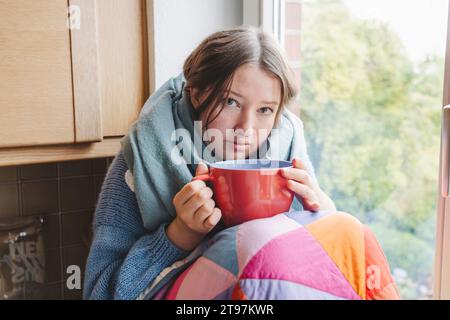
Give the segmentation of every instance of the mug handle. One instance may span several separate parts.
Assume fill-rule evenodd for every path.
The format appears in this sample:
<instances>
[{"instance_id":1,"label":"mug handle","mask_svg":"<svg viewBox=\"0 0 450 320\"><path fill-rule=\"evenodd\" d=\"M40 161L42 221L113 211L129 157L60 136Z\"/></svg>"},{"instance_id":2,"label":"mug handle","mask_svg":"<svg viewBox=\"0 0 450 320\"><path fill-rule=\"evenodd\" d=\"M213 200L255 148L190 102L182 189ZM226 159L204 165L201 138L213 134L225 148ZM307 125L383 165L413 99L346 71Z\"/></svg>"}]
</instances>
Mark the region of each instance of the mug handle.
<instances>
[{"instance_id":1,"label":"mug handle","mask_svg":"<svg viewBox=\"0 0 450 320\"><path fill-rule=\"evenodd\" d=\"M193 177L194 178L190 181L195 181L199 180L207 182L205 181L211 181L211 177L210 174L202 174L204 175L200 175Z\"/></svg>"}]
</instances>

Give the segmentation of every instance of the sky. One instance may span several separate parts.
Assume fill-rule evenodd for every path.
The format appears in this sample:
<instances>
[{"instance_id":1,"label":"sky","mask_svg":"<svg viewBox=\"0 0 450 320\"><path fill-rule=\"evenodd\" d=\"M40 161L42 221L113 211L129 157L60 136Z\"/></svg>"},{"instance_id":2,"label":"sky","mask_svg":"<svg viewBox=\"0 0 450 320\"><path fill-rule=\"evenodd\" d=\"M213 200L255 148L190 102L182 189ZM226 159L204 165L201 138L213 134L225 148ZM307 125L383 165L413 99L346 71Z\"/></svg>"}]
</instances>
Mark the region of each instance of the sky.
<instances>
[{"instance_id":1,"label":"sky","mask_svg":"<svg viewBox=\"0 0 450 320\"><path fill-rule=\"evenodd\" d=\"M443 57L445 53L447 26L448 4L448 0L344 0L344 2L355 16L362 19L372 19L381 20L389 24L397 33L402 40L410 57L415 61L422 60L428 54L437 54Z\"/></svg>"}]
</instances>

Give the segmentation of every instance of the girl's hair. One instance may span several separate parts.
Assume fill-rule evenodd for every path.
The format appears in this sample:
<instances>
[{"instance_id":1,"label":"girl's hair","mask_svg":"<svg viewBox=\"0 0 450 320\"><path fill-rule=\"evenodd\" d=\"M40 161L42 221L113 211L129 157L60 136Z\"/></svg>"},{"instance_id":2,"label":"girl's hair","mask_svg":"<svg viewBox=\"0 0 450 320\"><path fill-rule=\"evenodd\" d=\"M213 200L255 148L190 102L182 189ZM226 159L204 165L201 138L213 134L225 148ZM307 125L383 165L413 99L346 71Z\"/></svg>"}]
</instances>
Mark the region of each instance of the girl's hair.
<instances>
[{"instance_id":1,"label":"girl's hair","mask_svg":"<svg viewBox=\"0 0 450 320\"><path fill-rule=\"evenodd\" d=\"M201 42L199 46L192 52L186 60L183 67L183 73L186 80L185 89L189 96L189 88L194 88L203 93L210 91L195 113L198 118L211 105L213 109L209 113L204 128L220 114L224 107L222 100L228 98L234 73L241 66L245 64L253 64L277 78L281 86L281 102L275 118L275 125L277 125L280 115L284 107L289 104L297 94L297 90L294 79L294 74L276 40L269 34L255 27L244 25L239 27L214 33ZM209 119L213 113L216 117Z\"/></svg>"}]
</instances>

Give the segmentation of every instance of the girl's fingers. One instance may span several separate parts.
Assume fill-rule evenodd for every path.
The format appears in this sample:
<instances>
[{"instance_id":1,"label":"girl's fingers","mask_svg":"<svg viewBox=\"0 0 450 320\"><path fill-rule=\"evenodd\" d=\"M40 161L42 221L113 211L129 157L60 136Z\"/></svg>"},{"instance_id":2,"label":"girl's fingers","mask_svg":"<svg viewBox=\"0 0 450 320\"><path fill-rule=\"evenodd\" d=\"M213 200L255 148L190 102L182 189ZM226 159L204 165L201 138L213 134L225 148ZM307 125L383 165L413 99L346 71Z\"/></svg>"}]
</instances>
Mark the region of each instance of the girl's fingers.
<instances>
[{"instance_id":1,"label":"girl's fingers","mask_svg":"<svg viewBox=\"0 0 450 320\"><path fill-rule=\"evenodd\" d=\"M281 170L282 176L288 179L291 179L303 184L308 185L310 185L311 181L310 177L306 170L295 168L287 168Z\"/></svg>"},{"instance_id":2,"label":"girl's fingers","mask_svg":"<svg viewBox=\"0 0 450 320\"><path fill-rule=\"evenodd\" d=\"M210 199L204 203L194 214L194 220L200 225L202 225L205 220L210 216L215 206L215 203L213 199Z\"/></svg>"},{"instance_id":3,"label":"girl's fingers","mask_svg":"<svg viewBox=\"0 0 450 320\"><path fill-rule=\"evenodd\" d=\"M313 190L307 186L296 181L292 180L288 180L287 185L287 187L298 195L300 196L312 206L313 206L313 202L314 203L320 204L319 203L317 196Z\"/></svg>"},{"instance_id":4,"label":"girl's fingers","mask_svg":"<svg viewBox=\"0 0 450 320\"><path fill-rule=\"evenodd\" d=\"M221 211L219 208L214 208L212 214L204 221L203 225L206 230L209 231L219 222L222 216Z\"/></svg>"},{"instance_id":5,"label":"girl's fingers","mask_svg":"<svg viewBox=\"0 0 450 320\"><path fill-rule=\"evenodd\" d=\"M196 180L198 181L192 181L187 184L176 194L174 198L174 202L178 202L180 204L185 204L193 195L197 193L201 190L206 187L206 183L200 180Z\"/></svg>"},{"instance_id":6,"label":"girl's fingers","mask_svg":"<svg viewBox=\"0 0 450 320\"><path fill-rule=\"evenodd\" d=\"M308 201L305 203L306 207L305 209L313 211L318 211L320 208L320 204L316 202L312 202Z\"/></svg>"},{"instance_id":7,"label":"girl's fingers","mask_svg":"<svg viewBox=\"0 0 450 320\"><path fill-rule=\"evenodd\" d=\"M212 188L206 187L199 192L192 196L186 203L183 210L185 212L192 216L203 204L212 198L213 194Z\"/></svg>"},{"instance_id":8,"label":"girl's fingers","mask_svg":"<svg viewBox=\"0 0 450 320\"><path fill-rule=\"evenodd\" d=\"M307 170L306 166L303 163L299 157L294 157L292 161L294 168L300 169Z\"/></svg>"},{"instance_id":9,"label":"girl's fingers","mask_svg":"<svg viewBox=\"0 0 450 320\"><path fill-rule=\"evenodd\" d=\"M288 188L295 192L297 194L302 197L302 201L304 204L306 209L309 210L316 211L320 209L320 204L317 195L314 190L315 182L311 178L308 172L306 167L299 157L295 157L292 161L293 165L293 168L287 168L281 170L282 176L288 179Z\"/></svg>"},{"instance_id":10,"label":"girl's fingers","mask_svg":"<svg viewBox=\"0 0 450 320\"><path fill-rule=\"evenodd\" d=\"M200 162L197 167L196 170L196 176L203 175L203 174L207 174L209 173L209 169L207 165L205 163L201 162Z\"/></svg>"}]
</instances>

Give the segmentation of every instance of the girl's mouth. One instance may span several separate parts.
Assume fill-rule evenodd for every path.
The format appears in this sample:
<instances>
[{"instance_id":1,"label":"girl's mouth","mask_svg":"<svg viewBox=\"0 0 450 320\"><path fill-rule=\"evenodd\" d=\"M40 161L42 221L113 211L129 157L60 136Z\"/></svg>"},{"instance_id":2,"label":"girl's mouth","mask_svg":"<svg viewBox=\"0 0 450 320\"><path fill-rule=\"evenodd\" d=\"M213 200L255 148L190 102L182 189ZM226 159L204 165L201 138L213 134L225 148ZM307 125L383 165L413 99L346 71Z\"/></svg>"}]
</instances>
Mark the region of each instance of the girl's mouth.
<instances>
[{"instance_id":1,"label":"girl's mouth","mask_svg":"<svg viewBox=\"0 0 450 320\"><path fill-rule=\"evenodd\" d=\"M227 143L232 144L235 151L246 151L250 146L250 144L246 143L239 143L236 141L226 141Z\"/></svg>"},{"instance_id":2,"label":"girl's mouth","mask_svg":"<svg viewBox=\"0 0 450 320\"><path fill-rule=\"evenodd\" d=\"M234 143L234 149L238 151L245 151L249 145L245 144L240 144Z\"/></svg>"}]
</instances>

